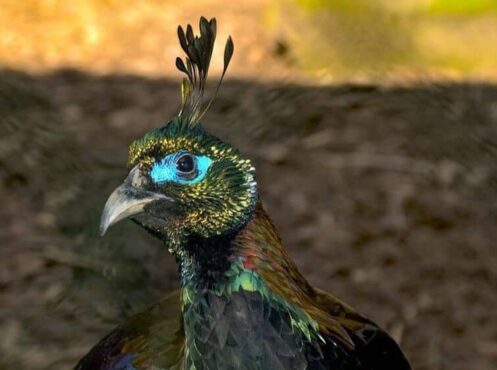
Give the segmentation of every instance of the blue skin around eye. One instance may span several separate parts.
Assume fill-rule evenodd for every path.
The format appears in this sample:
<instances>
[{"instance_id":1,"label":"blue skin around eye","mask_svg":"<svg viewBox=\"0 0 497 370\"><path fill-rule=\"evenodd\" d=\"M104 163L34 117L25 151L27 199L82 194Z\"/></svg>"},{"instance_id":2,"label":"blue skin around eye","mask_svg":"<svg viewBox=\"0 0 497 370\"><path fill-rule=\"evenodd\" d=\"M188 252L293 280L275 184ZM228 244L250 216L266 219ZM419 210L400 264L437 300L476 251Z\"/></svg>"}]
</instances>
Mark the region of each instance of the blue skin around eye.
<instances>
[{"instance_id":1,"label":"blue skin around eye","mask_svg":"<svg viewBox=\"0 0 497 370\"><path fill-rule=\"evenodd\" d=\"M212 164L212 160L208 157L203 155L199 156L192 155L196 163L197 170L197 174L194 178L188 179L182 178L176 167L176 161L186 152L178 152L166 156L161 160L153 164L150 174L152 180L156 183L173 182L181 184L196 184L204 179L211 164Z\"/></svg>"}]
</instances>

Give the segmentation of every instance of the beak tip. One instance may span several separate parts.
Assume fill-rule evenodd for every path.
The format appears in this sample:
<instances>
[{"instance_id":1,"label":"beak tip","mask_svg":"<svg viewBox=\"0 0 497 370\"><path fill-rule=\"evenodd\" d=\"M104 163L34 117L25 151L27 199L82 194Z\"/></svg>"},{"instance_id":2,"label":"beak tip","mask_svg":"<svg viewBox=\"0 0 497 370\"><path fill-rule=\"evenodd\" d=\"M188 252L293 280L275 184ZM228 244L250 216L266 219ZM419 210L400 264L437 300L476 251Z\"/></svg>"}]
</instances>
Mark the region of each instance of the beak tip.
<instances>
[{"instance_id":1,"label":"beak tip","mask_svg":"<svg viewBox=\"0 0 497 370\"><path fill-rule=\"evenodd\" d=\"M99 228L100 236L104 236L109 226L108 218L106 217L102 217Z\"/></svg>"},{"instance_id":2,"label":"beak tip","mask_svg":"<svg viewBox=\"0 0 497 370\"><path fill-rule=\"evenodd\" d=\"M112 212L113 207L110 207L106 204L102 213L100 221L99 230L100 236L104 236L109 228L115 223L115 216Z\"/></svg>"}]
</instances>

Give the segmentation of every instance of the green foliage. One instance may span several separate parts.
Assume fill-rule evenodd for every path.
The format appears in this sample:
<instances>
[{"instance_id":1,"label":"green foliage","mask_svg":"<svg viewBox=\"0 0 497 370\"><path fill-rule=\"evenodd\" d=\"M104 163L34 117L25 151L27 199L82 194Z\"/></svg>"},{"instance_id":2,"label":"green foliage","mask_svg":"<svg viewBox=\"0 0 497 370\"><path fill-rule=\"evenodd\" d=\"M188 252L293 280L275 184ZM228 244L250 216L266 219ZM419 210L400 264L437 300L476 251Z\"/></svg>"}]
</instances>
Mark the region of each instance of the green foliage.
<instances>
[{"instance_id":1,"label":"green foliage","mask_svg":"<svg viewBox=\"0 0 497 370\"><path fill-rule=\"evenodd\" d=\"M493 0L432 0L429 6L428 10L430 13L441 14L471 14L489 12L493 12L497 11L497 1Z\"/></svg>"},{"instance_id":2,"label":"green foliage","mask_svg":"<svg viewBox=\"0 0 497 370\"><path fill-rule=\"evenodd\" d=\"M465 0L461 1L445 0L401 0L397 1L377 0L366 1L326 0L279 0L286 4L274 11L275 27L285 38L290 62L305 70L315 71L323 76L340 79L361 78L383 79L399 75L435 74L448 77L494 75L497 63L493 46L497 31L495 27L497 8L497 0Z\"/></svg>"},{"instance_id":3,"label":"green foliage","mask_svg":"<svg viewBox=\"0 0 497 370\"><path fill-rule=\"evenodd\" d=\"M385 9L383 10L396 9L405 10L405 12L427 12L433 14L471 14L489 12L493 12L497 10L497 1L493 0L435 0L427 1L417 0L392 2L381 0L372 0L368 1L360 0L353 1L349 0L294 0L297 5L306 10L333 10L353 12L360 12L370 9Z\"/></svg>"}]
</instances>

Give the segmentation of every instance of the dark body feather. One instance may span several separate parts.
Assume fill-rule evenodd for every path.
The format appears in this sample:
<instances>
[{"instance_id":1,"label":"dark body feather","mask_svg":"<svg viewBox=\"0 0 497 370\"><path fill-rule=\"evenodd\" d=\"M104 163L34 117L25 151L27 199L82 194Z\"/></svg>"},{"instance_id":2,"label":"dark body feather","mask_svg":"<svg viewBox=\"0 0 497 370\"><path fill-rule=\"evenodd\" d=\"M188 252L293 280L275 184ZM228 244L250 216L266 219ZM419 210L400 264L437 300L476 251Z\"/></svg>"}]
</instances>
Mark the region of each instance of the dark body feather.
<instances>
[{"instance_id":1,"label":"dark body feather","mask_svg":"<svg viewBox=\"0 0 497 370\"><path fill-rule=\"evenodd\" d=\"M101 340L98 344L94 346L88 354L80 360L75 369L80 370L122 370L145 369L182 369L182 365L184 346L184 333L180 302L180 291L175 291L146 310L128 319L126 323L117 328Z\"/></svg>"},{"instance_id":2,"label":"dark body feather","mask_svg":"<svg viewBox=\"0 0 497 370\"><path fill-rule=\"evenodd\" d=\"M127 323L107 336L86 355L77 366L76 370L191 369L309 369L356 370L409 370L410 366L395 341L373 323L334 297L309 285L286 255L273 226L259 204L252 221L232 239L226 252L238 255L238 267L223 271L227 277L220 284L207 281L184 287L144 312L132 317ZM269 264L264 263L270 256L273 262ZM271 272L271 280L263 279ZM217 280L220 274L213 273Z\"/></svg>"},{"instance_id":3,"label":"dark body feather","mask_svg":"<svg viewBox=\"0 0 497 370\"><path fill-rule=\"evenodd\" d=\"M194 363L196 369L319 369L353 370L408 370L410 367L398 346L385 332L372 324L368 324L358 331L349 331L356 348L350 349L345 347L332 338L326 337L326 343L309 343L293 333L289 321L288 315L271 307L268 303L263 301L258 293L236 293L228 303L215 295L201 305L207 305L211 315L208 321L197 315L206 308L191 308L192 312L186 314L186 320L192 320L191 315L196 316L191 324L197 331L193 353L189 360L184 363L184 348L187 343L181 322L183 317L168 318L159 314L153 321L148 318L148 311L130 320L134 323L117 329L103 339L77 365L76 370L100 369L105 370L160 369L190 369Z\"/></svg>"}]
</instances>

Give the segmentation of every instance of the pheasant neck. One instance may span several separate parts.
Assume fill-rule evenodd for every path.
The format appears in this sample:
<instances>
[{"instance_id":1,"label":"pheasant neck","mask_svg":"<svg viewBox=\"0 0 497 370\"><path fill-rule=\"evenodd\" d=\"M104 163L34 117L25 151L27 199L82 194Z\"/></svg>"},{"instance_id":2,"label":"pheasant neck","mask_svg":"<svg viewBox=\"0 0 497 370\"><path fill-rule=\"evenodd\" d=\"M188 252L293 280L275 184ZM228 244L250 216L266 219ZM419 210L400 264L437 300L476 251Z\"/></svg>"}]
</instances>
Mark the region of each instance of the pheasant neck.
<instances>
[{"instance_id":1,"label":"pheasant neck","mask_svg":"<svg viewBox=\"0 0 497 370\"><path fill-rule=\"evenodd\" d=\"M207 238L191 236L184 245L186 246L175 254L179 266L181 285L191 289L218 289L231 282L234 275L240 275L246 272L252 272L257 274L259 269L264 269L268 263L294 267L281 243L280 239L275 228L259 202L247 223L240 228L228 234Z\"/></svg>"},{"instance_id":2,"label":"pheasant neck","mask_svg":"<svg viewBox=\"0 0 497 370\"><path fill-rule=\"evenodd\" d=\"M195 254L181 261L182 285L182 306L186 343L185 368L202 368L207 360L213 368L224 368L231 364L260 364L257 368L272 369L275 365L269 360L274 357L273 348L281 346L304 350L295 352L293 356L280 358L284 368L304 368L307 361L307 350L316 352L323 341L318 331L318 324L299 303L286 295L284 290L297 293L301 300L308 284L304 280L297 282L300 275L282 248L274 227L260 206L248 224L229 240L216 240L217 244L208 246L217 248L199 256ZM277 289L278 284L283 290Z\"/></svg>"}]
</instances>

